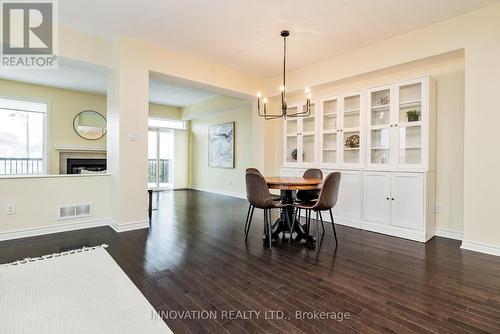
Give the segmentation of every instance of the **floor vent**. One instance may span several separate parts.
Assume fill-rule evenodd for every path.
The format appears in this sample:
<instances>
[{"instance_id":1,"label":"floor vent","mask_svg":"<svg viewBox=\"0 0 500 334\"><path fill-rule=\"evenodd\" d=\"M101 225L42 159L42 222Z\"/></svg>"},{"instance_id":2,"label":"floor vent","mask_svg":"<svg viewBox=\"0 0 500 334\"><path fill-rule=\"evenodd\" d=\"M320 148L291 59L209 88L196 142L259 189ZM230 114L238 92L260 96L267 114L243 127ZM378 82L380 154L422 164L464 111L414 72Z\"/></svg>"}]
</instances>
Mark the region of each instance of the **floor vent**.
<instances>
[{"instance_id":1,"label":"floor vent","mask_svg":"<svg viewBox=\"0 0 500 334\"><path fill-rule=\"evenodd\" d=\"M91 216L91 205L89 204L76 204L74 205L69 205L59 206L58 209L58 213L57 218L58 220L73 219Z\"/></svg>"}]
</instances>

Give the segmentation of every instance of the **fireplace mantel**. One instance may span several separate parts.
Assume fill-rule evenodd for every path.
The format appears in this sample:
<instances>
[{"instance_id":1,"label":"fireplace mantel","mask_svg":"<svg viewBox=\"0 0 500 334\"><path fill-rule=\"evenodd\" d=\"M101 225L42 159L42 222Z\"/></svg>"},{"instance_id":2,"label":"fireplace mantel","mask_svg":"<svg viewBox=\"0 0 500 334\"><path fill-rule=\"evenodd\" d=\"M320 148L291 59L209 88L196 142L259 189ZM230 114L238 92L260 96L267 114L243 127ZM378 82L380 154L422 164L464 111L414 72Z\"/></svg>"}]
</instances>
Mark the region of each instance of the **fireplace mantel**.
<instances>
[{"instance_id":1,"label":"fireplace mantel","mask_svg":"<svg viewBox=\"0 0 500 334\"><path fill-rule=\"evenodd\" d=\"M104 146L100 146L92 147L88 146L68 145L60 145L56 144L57 145L54 145L55 149L59 151L80 152L106 152L107 148Z\"/></svg>"}]
</instances>

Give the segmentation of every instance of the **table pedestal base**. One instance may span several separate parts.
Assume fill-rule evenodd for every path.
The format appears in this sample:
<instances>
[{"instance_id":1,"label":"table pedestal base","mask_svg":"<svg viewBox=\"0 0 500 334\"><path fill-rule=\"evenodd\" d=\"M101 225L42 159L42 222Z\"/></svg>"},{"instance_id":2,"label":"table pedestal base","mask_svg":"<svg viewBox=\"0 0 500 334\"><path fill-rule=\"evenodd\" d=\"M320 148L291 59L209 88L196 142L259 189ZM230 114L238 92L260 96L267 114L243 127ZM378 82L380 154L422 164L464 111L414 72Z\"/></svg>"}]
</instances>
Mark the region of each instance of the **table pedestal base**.
<instances>
[{"instance_id":1,"label":"table pedestal base","mask_svg":"<svg viewBox=\"0 0 500 334\"><path fill-rule=\"evenodd\" d=\"M292 233L290 233L288 225L286 221L287 215L291 224L296 209L291 206L289 206L280 210L280 217L272 225L271 230L272 236L271 234L272 239L278 239L281 232L282 234L282 239L285 240L286 238L286 234L294 241L300 241L304 240L305 243L309 245L314 245L317 239L307 233L306 225L300 223L300 217L296 217L295 222ZM282 203L291 205L294 201L293 196L293 190L281 190ZM266 240L266 234L262 237Z\"/></svg>"}]
</instances>

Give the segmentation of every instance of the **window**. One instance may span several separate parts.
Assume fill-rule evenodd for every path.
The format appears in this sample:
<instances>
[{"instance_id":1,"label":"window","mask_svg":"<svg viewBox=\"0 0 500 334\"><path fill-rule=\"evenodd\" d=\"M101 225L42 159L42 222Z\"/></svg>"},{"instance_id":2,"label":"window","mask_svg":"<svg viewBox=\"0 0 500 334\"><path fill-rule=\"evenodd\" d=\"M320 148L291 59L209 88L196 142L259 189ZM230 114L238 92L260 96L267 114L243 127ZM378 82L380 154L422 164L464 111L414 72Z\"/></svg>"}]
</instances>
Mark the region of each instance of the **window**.
<instances>
[{"instance_id":1,"label":"window","mask_svg":"<svg viewBox=\"0 0 500 334\"><path fill-rule=\"evenodd\" d=\"M186 121L177 120L161 119L149 118L148 125L153 128L164 128L175 129L186 130Z\"/></svg>"},{"instance_id":2,"label":"window","mask_svg":"<svg viewBox=\"0 0 500 334\"><path fill-rule=\"evenodd\" d=\"M0 175L40 174L45 173L47 167L45 157L46 145L45 141L46 135L47 103L43 103L6 98L0 98Z\"/></svg>"}]
</instances>

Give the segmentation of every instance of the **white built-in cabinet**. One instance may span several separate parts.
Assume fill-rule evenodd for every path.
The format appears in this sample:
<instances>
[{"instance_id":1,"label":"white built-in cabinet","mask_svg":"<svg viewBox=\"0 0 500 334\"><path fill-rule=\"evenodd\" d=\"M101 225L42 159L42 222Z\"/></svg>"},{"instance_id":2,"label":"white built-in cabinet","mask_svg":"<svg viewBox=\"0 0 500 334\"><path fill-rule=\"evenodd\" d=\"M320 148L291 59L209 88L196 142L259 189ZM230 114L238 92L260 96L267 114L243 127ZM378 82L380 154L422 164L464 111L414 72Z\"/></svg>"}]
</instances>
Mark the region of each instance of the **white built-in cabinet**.
<instances>
[{"instance_id":1,"label":"white built-in cabinet","mask_svg":"<svg viewBox=\"0 0 500 334\"><path fill-rule=\"evenodd\" d=\"M342 175L338 202L333 211L336 223L424 242L434 236L435 166L435 84L432 78L425 76L338 95L319 98L313 101L311 118L291 118L284 121L283 167L280 172L284 176L301 176L307 168L321 168L325 175L338 170ZM304 105L295 105L298 112ZM328 215L323 215L327 221Z\"/></svg>"},{"instance_id":2,"label":"white built-in cabinet","mask_svg":"<svg viewBox=\"0 0 500 334\"><path fill-rule=\"evenodd\" d=\"M316 103L311 103L311 117L301 118L290 117L284 121L284 153L283 162L285 166L313 165L317 162L316 151L317 143L316 136L317 131L316 120ZM291 114L304 111L305 105L294 105L289 107L289 111Z\"/></svg>"},{"instance_id":3,"label":"white built-in cabinet","mask_svg":"<svg viewBox=\"0 0 500 334\"><path fill-rule=\"evenodd\" d=\"M361 167L364 160L364 130L363 95L361 91L344 95L326 98L318 101L319 108L318 133L319 149L318 156L318 161L321 165L333 167L340 166L351 168ZM357 142L360 144L354 145L346 145L347 140L352 140L353 143Z\"/></svg>"}]
</instances>

